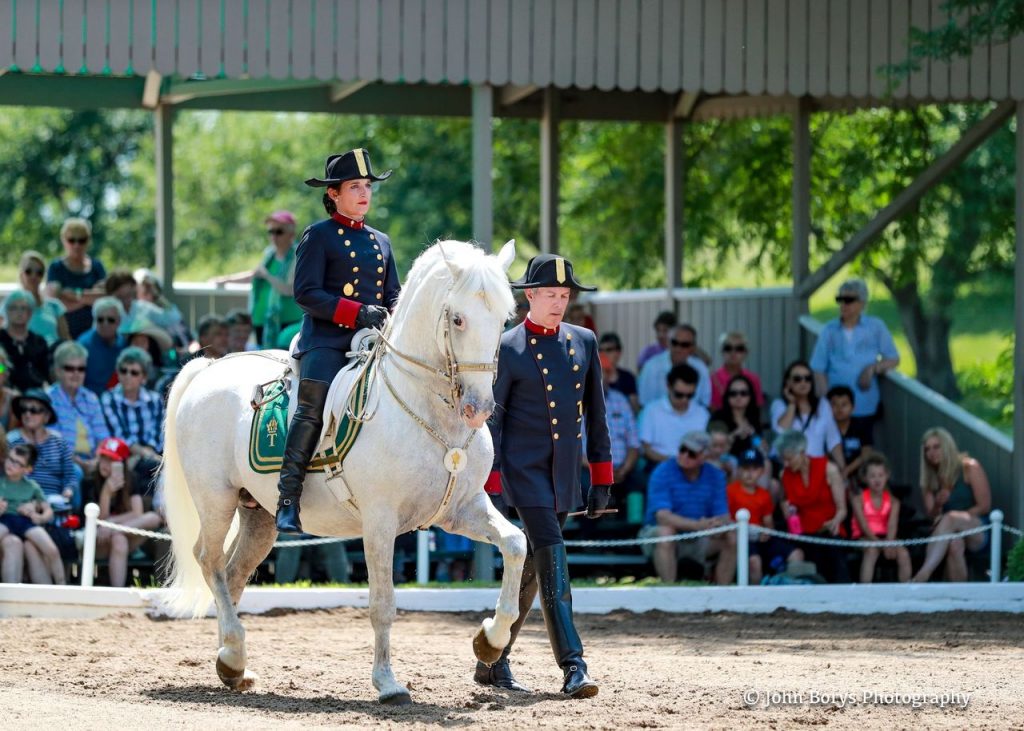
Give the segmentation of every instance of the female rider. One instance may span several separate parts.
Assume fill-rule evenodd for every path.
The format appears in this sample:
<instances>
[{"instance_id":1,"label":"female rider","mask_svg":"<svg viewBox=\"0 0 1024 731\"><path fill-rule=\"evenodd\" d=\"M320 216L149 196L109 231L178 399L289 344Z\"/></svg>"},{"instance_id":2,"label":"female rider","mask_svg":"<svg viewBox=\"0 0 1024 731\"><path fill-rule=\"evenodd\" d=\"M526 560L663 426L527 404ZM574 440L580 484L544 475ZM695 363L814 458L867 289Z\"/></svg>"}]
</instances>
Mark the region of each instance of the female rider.
<instances>
[{"instance_id":1,"label":"female rider","mask_svg":"<svg viewBox=\"0 0 1024 731\"><path fill-rule=\"evenodd\" d=\"M390 171L374 175L367 150L359 148L326 158L324 179L311 178L305 181L310 187L326 187L322 200L329 217L306 228L297 249L293 297L305 313L294 356L301 362L297 409L289 427L278 488L277 531L284 533L301 533L299 502L307 469L319 441L323 423L323 412L330 383L345 364L354 333L361 328L381 328L399 296L400 287L389 236L364 224L372 199L373 183L390 177Z\"/></svg>"}]
</instances>

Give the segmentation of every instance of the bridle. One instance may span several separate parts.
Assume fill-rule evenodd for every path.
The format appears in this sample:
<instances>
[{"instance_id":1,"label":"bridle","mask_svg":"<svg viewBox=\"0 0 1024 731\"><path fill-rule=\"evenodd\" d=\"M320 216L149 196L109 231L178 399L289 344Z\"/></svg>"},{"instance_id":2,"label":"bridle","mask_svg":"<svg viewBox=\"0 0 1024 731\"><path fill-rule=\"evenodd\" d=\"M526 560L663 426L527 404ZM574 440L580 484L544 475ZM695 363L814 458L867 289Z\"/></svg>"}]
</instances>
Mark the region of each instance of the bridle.
<instances>
[{"instance_id":1,"label":"bridle","mask_svg":"<svg viewBox=\"0 0 1024 731\"><path fill-rule=\"evenodd\" d=\"M439 368L421 359L402 352L389 341L391 322L379 336L385 347L385 352L389 352L410 363L423 369L447 385L448 397L441 394L436 395L452 410L456 410L463 394L463 388L458 377L465 373L492 372L492 385L496 380L499 343L495 350L494 356L490 362L460 362L456 356L452 341L451 307L446 303L440 315L440 324L443 329L442 336L444 347L444 367Z\"/></svg>"}]
</instances>

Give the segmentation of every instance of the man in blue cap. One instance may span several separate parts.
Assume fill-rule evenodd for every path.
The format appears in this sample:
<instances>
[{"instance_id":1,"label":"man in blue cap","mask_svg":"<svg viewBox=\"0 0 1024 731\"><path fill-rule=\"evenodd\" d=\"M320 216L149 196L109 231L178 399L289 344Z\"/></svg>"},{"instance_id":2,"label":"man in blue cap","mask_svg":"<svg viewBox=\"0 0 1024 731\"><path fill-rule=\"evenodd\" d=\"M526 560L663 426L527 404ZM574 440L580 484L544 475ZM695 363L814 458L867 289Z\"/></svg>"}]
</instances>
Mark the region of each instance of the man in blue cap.
<instances>
[{"instance_id":1,"label":"man in blue cap","mask_svg":"<svg viewBox=\"0 0 1024 731\"><path fill-rule=\"evenodd\" d=\"M562 693L577 699L596 696L599 686L588 676L581 641L573 622L570 580L561 530L568 513L582 504L580 481L584 427L593 486L588 497L587 516L595 519L608 504L613 472L597 341L593 331L562 322L572 290L594 290L576 281L570 260L546 253L530 260L526 274L511 286L524 290L530 308L523 322L502 334L494 394L496 408L489 424L495 451L495 462L485 490L491 494L503 493L506 504L518 512L528 538L529 548L520 587L519 616L512 627L512 638L497 663L489 666L478 662L474 678L479 683L529 693L513 676L507 659L540 585L541 605L551 645L564 677Z\"/></svg>"},{"instance_id":2,"label":"man in blue cap","mask_svg":"<svg viewBox=\"0 0 1024 731\"><path fill-rule=\"evenodd\" d=\"M373 196L373 183L390 177L390 170L375 176L366 150L361 148L327 157L325 177L305 180L307 186L327 188L322 199L329 218L307 227L296 251L294 298L305 314L294 356L301 362L297 409L289 428L278 487L277 530L283 533L301 533L299 502L308 465L315 451L323 425L323 412L330 383L347 361L347 353L356 330L364 328L381 328L399 298L400 286L389 237L364 223Z\"/></svg>"}]
</instances>

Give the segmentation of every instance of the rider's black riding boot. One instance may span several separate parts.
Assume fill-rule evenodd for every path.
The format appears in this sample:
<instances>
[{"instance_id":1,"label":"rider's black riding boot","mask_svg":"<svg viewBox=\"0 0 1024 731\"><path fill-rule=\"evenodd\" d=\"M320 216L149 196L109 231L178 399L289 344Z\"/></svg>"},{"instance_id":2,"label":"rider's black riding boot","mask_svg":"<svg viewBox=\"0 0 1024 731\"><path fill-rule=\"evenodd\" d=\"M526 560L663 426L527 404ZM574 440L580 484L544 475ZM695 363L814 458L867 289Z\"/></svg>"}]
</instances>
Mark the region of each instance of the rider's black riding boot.
<instances>
[{"instance_id":1,"label":"rider's black riding boot","mask_svg":"<svg viewBox=\"0 0 1024 731\"><path fill-rule=\"evenodd\" d=\"M561 543L535 550L534 560L540 584L541 604L550 641L556 660L564 674L563 693L573 698L588 698L598 694L598 686L587 674L587 667L583 660L583 649L581 640L574 626L572 608L571 588L567 566L565 546Z\"/></svg>"},{"instance_id":2,"label":"rider's black riding boot","mask_svg":"<svg viewBox=\"0 0 1024 731\"><path fill-rule=\"evenodd\" d=\"M299 382L297 409L289 427L278 486L279 494L276 523L278 532L292 534L302 533L302 529L299 517L300 507L299 503L308 466L318 444L323 424L323 412L329 387L328 383L316 380L304 379Z\"/></svg>"},{"instance_id":3,"label":"rider's black riding boot","mask_svg":"<svg viewBox=\"0 0 1024 731\"><path fill-rule=\"evenodd\" d=\"M520 692L532 692L530 688L519 683L512 674L508 658L513 645L536 597L538 587L533 556L526 556L520 586L518 606L520 613L510 629L511 634L510 639L499 660L490 666L478 661L474 675L474 682Z\"/></svg>"}]
</instances>

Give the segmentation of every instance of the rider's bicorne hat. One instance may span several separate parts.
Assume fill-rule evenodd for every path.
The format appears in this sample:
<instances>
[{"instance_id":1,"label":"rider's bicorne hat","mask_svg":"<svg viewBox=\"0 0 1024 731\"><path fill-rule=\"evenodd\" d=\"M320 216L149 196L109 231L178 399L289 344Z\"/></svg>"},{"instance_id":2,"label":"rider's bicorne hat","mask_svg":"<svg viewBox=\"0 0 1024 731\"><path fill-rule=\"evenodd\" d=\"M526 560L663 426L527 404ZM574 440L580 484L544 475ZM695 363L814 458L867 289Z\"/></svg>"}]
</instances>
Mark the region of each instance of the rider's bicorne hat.
<instances>
[{"instance_id":1,"label":"rider's bicorne hat","mask_svg":"<svg viewBox=\"0 0 1024 731\"><path fill-rule=\"evenodd\" d=\"M317 178L310 178L304 182L310 187L324 187L338 184L345 181L365 178L375 182L387 179L391 174L391 170L385 171L379 175L375 175L372 169L368 151L362 148L358 148L342 154L334 154L329 156L325 163L325 174L323 179Z\"/></svg>"},{"instance_id":2,"label":"rider's bicorne hat","mask_svg":"<svg viewBox=\"0 0 1024 731\"><path fill-rule=\"evenodd\" d=\"M521 278L510 283L513 289L522 289L542 287L567 287L582 291L595 291L596 287L586 286L577 281L574 275L572 263L563 257L552 254L541 254L532 258L528 263L526 272Z\"/></svg>"}]
</instances>

